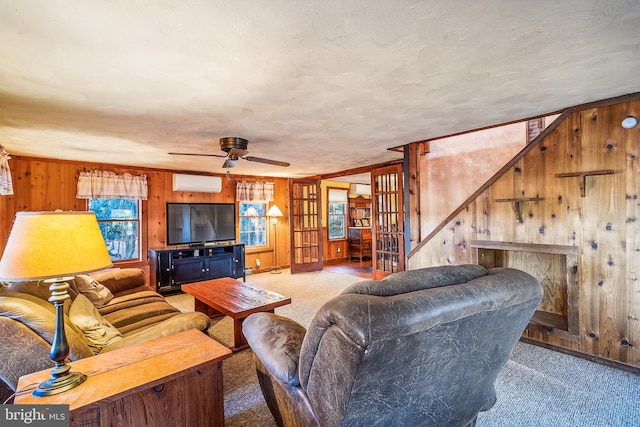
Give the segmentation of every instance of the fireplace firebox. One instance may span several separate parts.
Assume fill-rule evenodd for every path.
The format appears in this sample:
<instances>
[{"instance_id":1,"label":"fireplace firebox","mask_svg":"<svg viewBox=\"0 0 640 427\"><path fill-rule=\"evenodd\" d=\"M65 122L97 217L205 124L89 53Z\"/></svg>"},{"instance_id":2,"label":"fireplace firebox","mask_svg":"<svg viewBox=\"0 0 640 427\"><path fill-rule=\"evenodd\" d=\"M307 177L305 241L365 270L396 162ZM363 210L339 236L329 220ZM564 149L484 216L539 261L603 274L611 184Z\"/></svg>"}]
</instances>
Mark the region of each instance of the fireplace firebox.
<instances>
[{"instance_id":1,"label":"fireplace firebox","mask_svg":"<svg viewBox=\"0 0 640 427\"><path fill-rule=\"evenodd\" d=\"M579 324L578 285L578 247L573 246L473 240L471 243L473 262L489 268L500 267L507 267L519 269L528 273L537 278L543 286L544 292L543 299L537 309L530 323L556 337L574 342L580 342Z\"/></svg>"}]
</instances>

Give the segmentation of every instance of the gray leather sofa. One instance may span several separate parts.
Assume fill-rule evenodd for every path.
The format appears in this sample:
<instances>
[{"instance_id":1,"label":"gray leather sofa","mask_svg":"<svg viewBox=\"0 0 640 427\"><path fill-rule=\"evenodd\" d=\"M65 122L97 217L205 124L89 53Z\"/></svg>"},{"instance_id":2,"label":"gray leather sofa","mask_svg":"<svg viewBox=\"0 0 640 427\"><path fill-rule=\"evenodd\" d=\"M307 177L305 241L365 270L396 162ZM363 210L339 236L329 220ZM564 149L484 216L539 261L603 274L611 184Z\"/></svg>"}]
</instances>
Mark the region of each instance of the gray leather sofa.
<instances>
[{"instance_id":1,"label":"gray leather sofa","mask_svg":"<svg viewBox=\"0 0 640 427\"><path fill-rule=\"evenodd\" d=\"M254 353L258 378L266 401L279 426L474 426L477 414L491 408L497 400L493 382L508 360L515 345L542 298L543 289L535 278L519 270L502 268L489 270L477 265L463 265L426 268L393 274L382 281L359 281L321 307L307 330L292 320L270 313L256 313L244 321L243 331Z\"/></svg>"}]
</instances>

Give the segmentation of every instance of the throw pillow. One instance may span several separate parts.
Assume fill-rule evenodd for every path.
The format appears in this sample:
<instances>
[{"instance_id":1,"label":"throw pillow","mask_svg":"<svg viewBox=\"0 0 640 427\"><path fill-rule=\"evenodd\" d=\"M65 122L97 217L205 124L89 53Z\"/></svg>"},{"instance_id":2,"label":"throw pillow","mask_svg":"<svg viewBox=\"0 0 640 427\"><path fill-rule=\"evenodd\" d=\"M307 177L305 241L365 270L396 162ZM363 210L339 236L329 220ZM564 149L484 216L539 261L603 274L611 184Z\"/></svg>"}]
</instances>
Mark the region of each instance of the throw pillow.
<instances>
[{"instance_id":1,"label":"throw pillow","mask_svg":"<svg viewBox=\"0 0 640 427\"><path fill-rule=\"evenodd\" d=\"M91 350L96 354L100 353L102 349L112 343L123 339L123 335L106 319L101 316L95 306L83 294L79 294L72 304L69 313L69 318L83 333Z\"/></svg>"},{"instance_id":2,"label":"throw pillow","mask_svg":"<svg viewBox=\"0 0 640 427\"><path fill-rule=\"evenodd\" d=\"M79 292L90 300L96 307L100 307L106 304L113 299L113 295L110 290L93 278L87 275L77 275L75 278L76 285Z\"/></svg>"}]
</instances>

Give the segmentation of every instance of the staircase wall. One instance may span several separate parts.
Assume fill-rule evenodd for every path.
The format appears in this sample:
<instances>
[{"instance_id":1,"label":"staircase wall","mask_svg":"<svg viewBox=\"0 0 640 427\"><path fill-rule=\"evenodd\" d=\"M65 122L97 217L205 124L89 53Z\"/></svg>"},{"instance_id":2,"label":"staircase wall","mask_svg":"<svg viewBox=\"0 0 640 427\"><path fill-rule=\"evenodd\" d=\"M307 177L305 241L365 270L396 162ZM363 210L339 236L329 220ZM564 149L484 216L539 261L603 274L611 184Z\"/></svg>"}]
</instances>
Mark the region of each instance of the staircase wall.
<instances>
[{"instance_id":1,"label":"staircase wall","mask_svg":"<svg viewBox=\"0 0 640 427\"><path fill-rule=\"evenodd\" d=\"M640 367L640 169L640 126L627 130L619 125L626 115L640 116L640 101L635 100L612 105L590 108L571 113L490 186L469 203L428 241L421 243L408 260L408 269L437 265L478 263L478 247L491 246L505 248L527 244L554 249L576 248L575 266L567 265L576 274L578 323L571 338L555 333L552 327L530 324L523 335L528 339L543 344L567 349L597 358ZM583 177L558 177L557 174L599 172L606 173ZM516 198L527 200L517 204L506 200ZM535 257L531 257L530 268L535 271ZM579 187L584 182L583 196Z\"/></svg>"}]
</instances>

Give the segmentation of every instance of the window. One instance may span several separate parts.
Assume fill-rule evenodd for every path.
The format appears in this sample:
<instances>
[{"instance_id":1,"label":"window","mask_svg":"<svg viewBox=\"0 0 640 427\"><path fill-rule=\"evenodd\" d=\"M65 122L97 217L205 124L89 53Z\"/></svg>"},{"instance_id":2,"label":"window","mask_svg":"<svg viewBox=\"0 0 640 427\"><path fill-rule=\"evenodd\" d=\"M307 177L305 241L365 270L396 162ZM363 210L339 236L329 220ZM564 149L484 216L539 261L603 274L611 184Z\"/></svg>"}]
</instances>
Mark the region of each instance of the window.
<instances>
[{"instance_id":1,"label":"window","mask_svg":"<svg viewBox=\"0 0 640 427\"><path fill-rule=\"evenodd\" d=\"M139 200L135 199L119 198L88 198L88 210L94 212L107 247L109 253L113 262L129 260L140 260L140 215Z\"/></svg>"},{"instance_id":2,"label":"window","mask_svg":"<svg viewBox=\"0 0 640 427\"><path fill-rule=\"evenodd\" d=\"M250 203L240 202L239 205L240 229L240 242L244 243L246 247L267 246L267 229L266 208L266 203Z\"/></svg>"},{"instance_id":3,"label":"window","mask_svg":"<svg viewBox=\"0 0 640 427\"><path fill-rule=\"evenodd\" d=\"M328 239L346 239L346 228L347 202L348 198L346 189L330 189L328 191L328 207L327 211L328 229Z\"/></svg>"}]
</instances>

